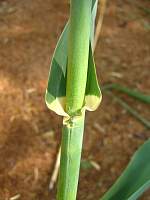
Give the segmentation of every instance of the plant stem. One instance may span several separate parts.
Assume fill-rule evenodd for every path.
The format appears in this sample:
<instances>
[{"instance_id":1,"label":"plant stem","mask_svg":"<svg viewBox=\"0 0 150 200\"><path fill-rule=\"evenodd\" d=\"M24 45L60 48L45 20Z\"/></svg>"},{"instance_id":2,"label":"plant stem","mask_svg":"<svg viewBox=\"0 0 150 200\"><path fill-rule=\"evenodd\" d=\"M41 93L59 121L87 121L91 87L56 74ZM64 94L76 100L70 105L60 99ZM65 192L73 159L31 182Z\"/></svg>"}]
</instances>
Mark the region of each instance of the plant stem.
<instances>
[{"instance_id":1,"label":"plant stem","mask_svg":"<svg viewBox=\"0 0 150 200\"><path fill-rule=\"evenodd\" d=\"M64 124L62 133L61 152L60 168L59 177L58 187L57 200L75 200L76 198L77 190L79 175L80 164L82 147L83 136L84 126L84 114L81 118L81 116L69 119L69 121L65 121Z\"/></svg>"},{"instance_id":2,"label":"plant stem","mask_svg":"<svg viewBox=\"0 0 150 200\"><path fill-rule=\"evenodd\" d=\"M89 46L91 19L92 0L71 0L70 17L69 39L68 42L68 54L67 77L66 100L66 111L69 116L68 118L64 118L62 135L61 152L60 168L59 177L57 197L57 200L74 200L76 199L79 174L81 156L83 136L84 127L85 111L83 108L84 104L85 93L87 78L88 63L89 51Z\"/></svg>"},{"instance_id":3,"label":"plant stem","mask_svg":"<svg viewBox=\"0 0 150 200\"><path fill-rule=\"evenodd\" d=\"M68 56L67 77L67 83L66 96L67 100L66 105L66 111L70 116L74 116L75 115L80 111L84 104L85 92L87 77L88 64L89 48L90 29L91 23L91 18L92 0L71 0L70 15L70 28L69 32L68 51Z\"/></svg>"}]
</instances>

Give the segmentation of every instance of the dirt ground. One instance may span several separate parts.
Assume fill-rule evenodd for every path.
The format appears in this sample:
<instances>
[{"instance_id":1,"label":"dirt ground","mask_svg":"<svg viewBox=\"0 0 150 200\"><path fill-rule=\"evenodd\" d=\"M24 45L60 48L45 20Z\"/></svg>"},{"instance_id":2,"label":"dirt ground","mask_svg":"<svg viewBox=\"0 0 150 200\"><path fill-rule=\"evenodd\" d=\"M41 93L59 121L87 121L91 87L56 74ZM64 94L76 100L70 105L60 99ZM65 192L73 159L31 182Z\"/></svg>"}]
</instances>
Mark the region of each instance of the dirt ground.
<instances>
[{"instance_id":1,"label":"dirt ground","mask_svg":"<svg viewBox=\"0 0 150 200\"><path fill-rule=\"evenodd\" d=\"M55 200L56 188L52 191L48 190L49 181L53 168L61 136L61 127L62 119L51 112L47 108L44 101L44 95L46 87L49 68L51 57L57 40L68 18L69 5L67 0L5 0L0 0L0 112L0 200L11 200L11 197L18 195L18 199L23 200ZM107 8L100 40L98 42L95 54L98 75L101 85L112 82L120 83L133 88L137 88L147 94L149 93L150 83L150 16L142 7L150 9L150 4L149 0L113 0L108 2ZM146 139L150 137L150 131L145 128L142 124L129 114L109 96L103 94L103 100L101 105L97 111L91 113L87 113L85 133L82 158L86 160L91 160L96 162L101 167L99 171L94 168L86 169L81 169L78 197L79 200L98 200L101 195L108 189L120 174L129 161L133 153ZM139 110L145 118L150 119L150 111L148 106L138 102L124 95L116 93L116 95L122 96L130 105ZM140 199L145 200L150 200L150 193L149 192Z\"/></svg>"}]
</instances>

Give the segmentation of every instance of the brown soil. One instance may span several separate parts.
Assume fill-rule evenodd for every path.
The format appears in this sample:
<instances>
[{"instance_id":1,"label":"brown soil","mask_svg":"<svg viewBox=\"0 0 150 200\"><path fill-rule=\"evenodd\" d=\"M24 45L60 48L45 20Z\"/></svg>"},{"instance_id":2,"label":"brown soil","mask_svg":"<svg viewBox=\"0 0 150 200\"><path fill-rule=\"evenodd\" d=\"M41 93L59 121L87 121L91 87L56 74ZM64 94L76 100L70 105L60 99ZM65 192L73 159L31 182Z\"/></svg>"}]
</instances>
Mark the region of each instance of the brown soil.
<instances>
[{"instance_id":1,"label":"brown soil","mask_svg":"<svg viewBox=\"0 0 150 200\"><path fill-rule=\"evenodd\" d=\"M61 125L62 119L47 109L44 102L44 96L49 68L50 60L57 40L61 32L68 17L69 5L67 0L43 0L0 0L0 111L0 200L8 200L19 193L21 200L51 200L55 199L56 188L49 193L48 186L60 140ZM98 199L110 186L123 170L129 161L134 151L150 136L150 132L139 122L129 114L111 98L104 94L102 103L99 109L95 112L91 113L87 113L83 152L83 159L92 160L99 164L101 170L91 169L81 169L78 197L79 200L91 200ZM121 83L132 88L138 88L145 93L149 93L150 83L149 75L150 53L150 19L148 14L136 5L132 4L130 0L113 0L108 2L102 33L96 49L95 57L97 65L97 70L100 82L103 84L110 82L116 82ZM124 95L122 97L132 106L137 109L148 119L150 114L148 106L138 102ZM137 0L139 5L150 8L149 0ZM150 193L148 193L140 199L146 200L150 199Z\"/></svg>"}]
</instances>

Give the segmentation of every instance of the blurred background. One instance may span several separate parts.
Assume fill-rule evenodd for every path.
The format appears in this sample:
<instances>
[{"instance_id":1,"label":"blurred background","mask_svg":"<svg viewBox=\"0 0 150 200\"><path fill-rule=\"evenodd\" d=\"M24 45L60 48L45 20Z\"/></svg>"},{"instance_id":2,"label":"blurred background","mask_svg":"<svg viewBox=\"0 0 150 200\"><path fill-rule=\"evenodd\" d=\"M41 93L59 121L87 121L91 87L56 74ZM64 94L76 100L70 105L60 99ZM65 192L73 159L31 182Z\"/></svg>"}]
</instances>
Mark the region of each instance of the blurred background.
<instances>
[{"instance_id":1,"label":"blurred background","mask_svg":"<svg viewBox=\"0 0 150 200\"><path fill-rule=\"evenodd\" d=\"M51 191L48 190L50 180L60 143L62 118L51 112L47 108L44 101L44 97L47 81L51 57L60 34L68 18L69 8L69 4L67 0L4 0L0 0L0 200L11 200L15 199L26 200L55 200L56 187ZM104 93L102 103L98 110L91 113L87 113L82 159L78 197L79 200L89 200L98 199L112 184L121 173L129 161L134 152L144 141L150 137L150 132L143 124L130 114L110 96ZM107 7L102 28L101 36L98 41L95 53L95 58L99 80L101 85L109 83L119 83L132 89L136 88L146 94L150 93L150 0L112 0L107 2ZM150 119L150 111L149 106L121 93L113 91L113 94L120 97L147 119ZM148 192L140 199L145 200L150 200L150 193Z\"/></svg>"}]
</instances>

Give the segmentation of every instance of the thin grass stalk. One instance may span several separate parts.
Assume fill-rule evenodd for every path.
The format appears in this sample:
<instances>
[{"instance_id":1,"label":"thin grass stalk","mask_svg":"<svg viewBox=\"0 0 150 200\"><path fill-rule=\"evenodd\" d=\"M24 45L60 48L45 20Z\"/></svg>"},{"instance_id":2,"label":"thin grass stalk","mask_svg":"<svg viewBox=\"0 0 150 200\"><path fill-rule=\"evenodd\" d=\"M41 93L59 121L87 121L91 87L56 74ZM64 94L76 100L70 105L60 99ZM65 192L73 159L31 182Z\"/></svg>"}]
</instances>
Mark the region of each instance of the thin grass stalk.
<instances>
[{"instance_id":1,"label":"thin grass stalk","mask_svg":"<svg viewBox=\"0 0 150 200\"><path fill-rule=\"evenodd\" d=\"M93 49L95 50L99 37L100 34L103 21L105 11L106 7L106 4L107 0L101 0L100 3L100 12L97 25L96 28L94 42Z\"/></svg>"},{"instance_id":2,"label":"thin grass stalk","mask_svg":"<svg viewBox=\"0 0 150 200\"><path fill-rule=\"evenodd\" d=\"M118 91L122 92L140 101L144 103L150 104L150 95L148 95L144 94L136 89L137 90L131 89L129 88L121 85L119 84L114 83L110 84L107 84L103 86L102 90L107 90L114 89Z\"/></svg>"},{"instance_id":3,"label":"thin grass stalk","mask_svg":"<svg viewBox=\"0 0 150 200\"><path fill-rule=\"evenodd\" d=\"M83 107L85 95L85 91L87 78L88 63L89 49L90 27L91 25L91 17L92 1L90 0L71 0L70 3L70 24L68 52L68 57L67 78L67 85L66 96L67 100L66 104L66 112L71 116L73 116L77 114L77 112L80 112L82 107Z\"/></svg>"},{"instance_id":4,"label":"thin grass stalk","mask_svg":"<svg viewBox=\"0 0 150 200\"><path fill-rule=\"evenodd\" d=\"M106 5L106 0L101 0L100 5L100 9L99 13L100 13L98 18L97 27L96 25L95 37L93 32L93 35L94 36L93 39L95 39L90 42L93 44L93 53L94 53L98 40L101 30L103 18ZM50 184L49 186L50 190L53 189L54 185L55 184L58 177L58 175L60 164L60 158L61 150L61 146L60 144L59 150L57 154L56 162L55 163L54 170L51 177ZM94 31L95 28L93 28L93 31ZM93 25L95 26L94 22ZM93 16L94 18L96 17L94 16ZM97 3L96 1L95 3Z\"/></svg>"},{"instance_id":5,"label":"thin grass stalk","mask_svg":"<svg viewBox=\"0 0 150 200\"><path fill-rule=\"evenodd\" d=\"M90 30L91 20L91 14L92 0L71 0L70 17L70 25L68 47L68 55L67 78L66 101L66 112L71 117L65 118L64 117L63 124L61 150L60 170L59 175L57 196L57 200L74 200L76 199L79 174L81 155L83 137L84 125L85 111L82 109L84 105L85 92L86 86L88 65L89 47ZM78 8L80 4L80 9Z\"/></svg>"},{"instance_id":6,"label":"thin grass stalk","mask_svg":"<svg viewBox=\"0 0 150 200\"><path fill-rule=\"evenodd\" d=\"M82 144L83 139L84 123L84 116L81 117L77 118L72 121L64 123L62 134L61 151L60 169L59 176L58 188L57 199L60 200L76 200L78 182L79 176L80 162L81 158Z\"/></svg>"},{"instance_id":7,"label":"thin grass stalk","mask_svg":"<svg viewBox=\"0 0 150 200\"><path fill-rule=\"evenodd\" d=\"M150 129L150 122L142 116L134 109L131 107L124 101L119 97L116 97L112 92L108 91L106 91L106 93L112 96L114 100L118 103L126 110L138 120L147 128Z\"/></svg>"}]
</instances>

